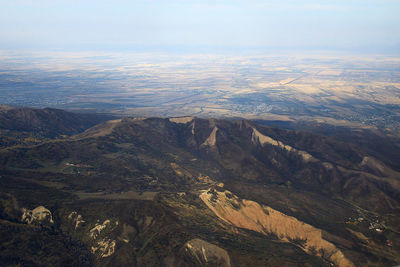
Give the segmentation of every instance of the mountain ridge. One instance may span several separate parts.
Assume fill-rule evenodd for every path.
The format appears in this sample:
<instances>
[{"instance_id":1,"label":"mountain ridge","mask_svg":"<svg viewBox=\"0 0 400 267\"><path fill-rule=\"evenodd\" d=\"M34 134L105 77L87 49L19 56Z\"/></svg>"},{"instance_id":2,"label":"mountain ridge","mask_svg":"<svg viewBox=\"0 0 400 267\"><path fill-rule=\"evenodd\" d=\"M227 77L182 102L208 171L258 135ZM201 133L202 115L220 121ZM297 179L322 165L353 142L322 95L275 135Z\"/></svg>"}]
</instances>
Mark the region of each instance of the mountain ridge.
<instances>
[{"instance_id":1,"label":"mountain ridge","mask_svg":"<svg viewBox=\"0 0 400 267\"><path fill-rule=\"evenodd\" d=\"M0 200L1 219L22 224L17 206L29 210L42 206L51 212L54 223L50 228L61 236L69 236L87 248L85 259L98 266L123 265L167 265L172 262L179 266L204 264L207 258L199 247L192 250L198 256L186 254L185 244L196 238L217 246L226 251L232 264L293 265L293 260L318 266L336 263L323 253L305 253L292 237L286 244L280 243L279 232L268 230L262 234L226 223L210 210L201 198L202 191L220 186L237 197L270 208L321 230L326 241L340 249L341 253L357 266L381 266L400 262L400 255L385 243L390 239L396 249L400 240L400 196L398 172L381 160L379 154L369 154L355 144L305 132L266 127L247 120L232 121L191 117L169 118L126 118L103 122L76 134L60 139L48 139L33 146L19 145L0 150L1 189ZM90 230L105 225L96 237L90 235ZM258 246L247 246L253 240ZM224 259L228 262L225 252L221 252ZM79 223L73 219L79 215ZM41 231L48 231L44 225ZM19 203L16 207L12 199ZM265 247L269 252L259 249ZM8 258L8 262L17 262Z\"/></svg>"}]
</instances>

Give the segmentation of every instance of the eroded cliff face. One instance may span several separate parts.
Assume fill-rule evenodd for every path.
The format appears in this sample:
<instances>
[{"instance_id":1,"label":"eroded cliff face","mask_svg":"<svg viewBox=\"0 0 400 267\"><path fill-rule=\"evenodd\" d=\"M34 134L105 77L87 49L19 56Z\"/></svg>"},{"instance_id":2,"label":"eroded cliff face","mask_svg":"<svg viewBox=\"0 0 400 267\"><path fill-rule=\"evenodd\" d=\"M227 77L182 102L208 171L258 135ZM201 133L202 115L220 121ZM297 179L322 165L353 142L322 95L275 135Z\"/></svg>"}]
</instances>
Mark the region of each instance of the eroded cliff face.
<instances>
[{"instance_id":1,"label":"eroded cliff face","mask_svg":"<svg viewBox=\"0 0 400 267\"><path fill-rule=\"evenodd\" d=\"M194 239L185 243L183 250L183 254L185 258L189 260L189 263L194 266L203 266L201 267L211 266L230 267L231 265L229 254L228 255L227 251L215 245L203 240L199 239Z\"/></svg>"},{"instance_id":2,"label":"eroded cliff face","mask_svg":"<svg viewBox=\"0 0 400 267\"><path fill-rule=\"evenodd\" d=\"M220 130L216 127L214 127L208 138L205 140L201 146L204 147L214 147L216 145L217 141L216 142L217 138L216 140L217 131Z\"/></svg>"},{"instance_id":3,"label":"eroded cliff face","mask_svg":"<svg viewBox=\"0 0 400 267\"><path fill-rule=\"evenodd\" d=\"M278 147L289 152L293 152L300 156L305 162L317 162L318 160L312 156L312 155L305 151L299 150L292 147L274 139L268 136L266 136L260 133L257 129L253 128L252 127L253 132L252 133L252 142L256 144L259 143L263 146L267 144Z\"/></svg>"},{"instance_id":4,"label":"eroded cliff face","mask_svg":"<svg viewBox=\"0 0 400 267\"><path fill-rule=\"evenodd\" d=\"M286 215L267 206L262 206L256 202L249 200L240 199L229 191L219 191L212 188L201 193L200 197L207 206L222 220L227 223L237 227L255 231L266 235L272 233L283 241L290 242L295 241L296 244L306 252L310 254L315 254L341 267L347 267L354 266L335 245L327 241L322 238L322 231L293 217Z\"/></svg>"}]
</instances>

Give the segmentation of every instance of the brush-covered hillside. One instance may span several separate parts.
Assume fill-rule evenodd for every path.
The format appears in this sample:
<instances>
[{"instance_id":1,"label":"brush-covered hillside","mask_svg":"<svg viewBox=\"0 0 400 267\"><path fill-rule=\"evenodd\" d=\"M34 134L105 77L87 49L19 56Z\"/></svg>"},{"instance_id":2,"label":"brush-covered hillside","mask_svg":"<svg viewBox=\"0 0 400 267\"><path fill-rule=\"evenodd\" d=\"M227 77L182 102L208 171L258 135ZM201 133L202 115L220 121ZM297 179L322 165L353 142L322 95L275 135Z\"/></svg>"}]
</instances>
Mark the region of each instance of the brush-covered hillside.
<instances>
[{"instance_id":1,"label":"brush-covered hillside","mask_svg":"<svg viewBox=\"0 0 400 267\"><path fill-rule=\"evenodd\" d=\"M89 266L393 266L400 263L400 174L392 151L376 151L359 140L371 138L361 134L357 140L299 131L263 126L247 120L232 121L191 117L177 118L125 118L102 122L88 129L84 115L62 113L71 121L45 110L46 116L58 116L53 119L44 119L50 124L41 126L43 133L48 129L57 134L35 143L2 146L0 153L0 262L7 266L20 265L54 266L59 265ZM37 128L17 127L1 122L2 129L35 132Z\"/></svg>"}]
</instances>

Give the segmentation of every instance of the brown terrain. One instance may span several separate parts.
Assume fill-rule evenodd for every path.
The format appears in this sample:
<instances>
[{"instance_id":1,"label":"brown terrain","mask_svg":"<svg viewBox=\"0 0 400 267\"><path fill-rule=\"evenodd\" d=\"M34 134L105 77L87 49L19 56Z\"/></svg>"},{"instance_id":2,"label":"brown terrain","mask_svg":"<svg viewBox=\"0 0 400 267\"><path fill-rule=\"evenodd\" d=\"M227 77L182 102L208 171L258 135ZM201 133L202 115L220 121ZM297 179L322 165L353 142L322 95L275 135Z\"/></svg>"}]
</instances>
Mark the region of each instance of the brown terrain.
<instances>
[{"instance_id":1,"label":"brown terrain","mask_svg":"<svg viewBox=\"0 0 400 267\"><path fill-rule=\"evenodd\" d=\"M252 230L267 235L272 233L279 237L280 240L288 242L292 240L302 240L300 247L308 253L313 253L330 261L341 267L352 267L355 265L345 257L342 252L331 243L322 238L322 231L291 216L288 216L267 206L262 206L255 201L240 199L227 190L220 192L216 190L210 189L201 193L200 197L207 206L222 220L237 227Z\"/></svg>"}]
</instances>

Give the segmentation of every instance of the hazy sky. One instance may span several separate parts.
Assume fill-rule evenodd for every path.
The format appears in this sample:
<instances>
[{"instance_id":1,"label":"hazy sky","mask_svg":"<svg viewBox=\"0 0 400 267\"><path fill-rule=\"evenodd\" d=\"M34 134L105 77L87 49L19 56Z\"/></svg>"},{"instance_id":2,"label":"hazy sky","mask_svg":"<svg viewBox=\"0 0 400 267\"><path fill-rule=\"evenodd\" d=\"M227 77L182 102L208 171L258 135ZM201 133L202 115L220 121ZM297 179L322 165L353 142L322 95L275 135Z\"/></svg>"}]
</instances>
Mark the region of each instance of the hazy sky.
<instances>
[{"instance_id":1,"label":"hazy sky","mask_svg":"<svg viewBox=\"0 0 400 267\"><path fill-rule=\"evenodd\" d=\"M135 0L128 1L115 0L0 0L0 48L50 48L99 49L103 47L124 47L171 46L220 47L311 48L347 48L370 47L387 48L400 53L400 0L336 0L330 1L318 0L274 0L270 1L240 0Z\"/></svg>"}]
</instances>

